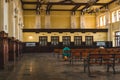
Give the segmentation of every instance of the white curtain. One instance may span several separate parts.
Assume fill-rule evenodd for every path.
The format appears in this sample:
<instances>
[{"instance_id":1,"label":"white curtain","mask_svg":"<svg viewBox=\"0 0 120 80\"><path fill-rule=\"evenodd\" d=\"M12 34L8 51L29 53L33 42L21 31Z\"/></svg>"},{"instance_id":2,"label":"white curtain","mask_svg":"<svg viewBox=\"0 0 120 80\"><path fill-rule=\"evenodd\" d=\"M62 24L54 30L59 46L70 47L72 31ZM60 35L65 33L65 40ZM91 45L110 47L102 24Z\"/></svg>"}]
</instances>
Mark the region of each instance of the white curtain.
<instances>
[{"instance_id":1,"label":"white curtain","mask_svg":"<svg viewBox=\"0 0 120 80\"><path fill-rule=\"evenodd\" d=\"M51 24L50 19L50 14L46 14L45 19L45 27L46 29L50 28Z\"/></svg>"},{"instance_id":2,"label":"white curtain","mask_svg":"<svg viewBox=\"0 0 120 80\"><path fill-rule=\"evenodd\" d=\"M36 14L36 27L37 29L41 28L41 18L40 14Z\"/></svg>"},{"instance_id":3,"label":"white curtain","mask_svg":"<svg viewBox=\"0 0 120 80\"><path fill-rule=\"evenodd\" d=\"M71 27L72 29L76 28L76 19L75 14L72 14L71 17Z\"/></svg>"},{"instance_id":4,"label":"white curtain","mask_svg":"<svg viewBox=\"0 0 120 80\"><path fill-rule=\"evenodd\" d=\"M85 18L83 14L81 14L80 21L81 29L84 29L85 27Z\"/></svg>"}]
</instances>

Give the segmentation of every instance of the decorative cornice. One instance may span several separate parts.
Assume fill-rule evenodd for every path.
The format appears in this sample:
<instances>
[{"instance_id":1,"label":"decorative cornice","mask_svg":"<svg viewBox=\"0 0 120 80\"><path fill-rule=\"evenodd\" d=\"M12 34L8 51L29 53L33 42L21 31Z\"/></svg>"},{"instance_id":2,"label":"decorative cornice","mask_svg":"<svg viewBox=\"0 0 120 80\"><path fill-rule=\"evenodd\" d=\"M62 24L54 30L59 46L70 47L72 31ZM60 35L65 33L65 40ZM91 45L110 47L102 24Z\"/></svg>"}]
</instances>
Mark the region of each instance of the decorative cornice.
<instances>
[{"instance_id":1,"label":"decorative cornice","mask_svg":"<svg viewBox=\"0 0 120 80\"><path fill-rule=\"evenodd\" d=\"M23 29L23 32L36 32L34 33L47 32L49 33L54 32L60 32L58 33L67 32L72 32L70 33L79 32L83 32L81 33L90 32L94 32L92 33L101 32L108 32L108 29Z\"/></svg>"}]
</instances>

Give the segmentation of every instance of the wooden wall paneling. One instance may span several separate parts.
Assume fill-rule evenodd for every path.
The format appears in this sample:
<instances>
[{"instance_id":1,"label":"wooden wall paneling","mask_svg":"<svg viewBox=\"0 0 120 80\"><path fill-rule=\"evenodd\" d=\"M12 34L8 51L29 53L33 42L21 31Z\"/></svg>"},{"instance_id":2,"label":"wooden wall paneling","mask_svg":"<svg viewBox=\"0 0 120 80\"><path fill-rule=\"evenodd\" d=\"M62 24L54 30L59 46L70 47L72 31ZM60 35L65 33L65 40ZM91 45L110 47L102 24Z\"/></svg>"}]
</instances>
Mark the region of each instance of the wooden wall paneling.
<instances>
[{"instance_id":1,"label":"wooden wall paneling","mask_svg":"<svg viewBox=\"0 0 120 80\"><path fill-rule=\"evenodd\" d=\"M14 38L9 38L9 61L15 61L16 59L16 53L15 55L16 47L15 49L16 45L15 40Z\"/></svg>"},{"instance_id":2,"label":"wooden wall paneling","mask_svg":"<svg viewBox=\"0 0 120 80\"><path fill-rule=\"evenodd\" d=\"M22 51L23 44L20 40L19 45L19 54L20 58L22 55L23 49Z\"/></svg>"},{"instance_id":3,"label":"wooden wall paneling","mask_svg":"<svg viewBox=\"0 0 120 80\"><path fill-rule=\"evenodd\" d=\"M8 63L8 34L3 31L1 31L0 34L0 69L4 69L6 64Z\"/></svg>"},{"instance_id":4,"label":"wooden wall paneling","mask_svg":"<svg viewBox=\"0 0 120 80\"><path fill-rule=\"evenodd\" d=\"M35 47L26 47L26 43L30 43L28 42L23 42L23 53L32 53L30 52L35 53L33 52L38 53L39 53L43 52L41 53L46 52L50 52L48 53L53 52L54 49L56 48L63 49L65 46L64 47L62 41L61 43L60 41L58 46L52 46L50 42L46 43L49 45L45 46L41 46L40 47L39 42L32 42L37 44L36 45ZM81 46L75 46L73 41L72 43L71 41L70 46L67 47L70 47L72 49L85 48L99 48L96 43L96 42L93 41L93 45L89 46L86 45L85 42L84 43L83 41ZM112 42L110 41L104 41L106 44L106 48L108 48L112 47Z\"/></svg>"},{"instance_id":5,"label":"wooden wall paneling","mask_svg":"<svg viewBox=\"0 0 120 80\"><path fill-rule=\"evenodd\" d=\"M18 58L20 56L19 53L19 40L16 40L16 57Z\"/></svg>"}]
</instances>

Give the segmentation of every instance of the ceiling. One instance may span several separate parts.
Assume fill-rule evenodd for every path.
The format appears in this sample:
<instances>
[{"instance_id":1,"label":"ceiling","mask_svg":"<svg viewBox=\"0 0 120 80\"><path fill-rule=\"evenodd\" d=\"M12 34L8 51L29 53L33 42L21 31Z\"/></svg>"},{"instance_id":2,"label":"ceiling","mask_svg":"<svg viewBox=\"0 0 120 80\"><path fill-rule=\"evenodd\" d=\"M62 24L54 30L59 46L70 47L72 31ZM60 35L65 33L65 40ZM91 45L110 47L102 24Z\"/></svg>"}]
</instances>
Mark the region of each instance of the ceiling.
<instances>
[{"instance_id":1,"label":"ceiling","mask_svg":"<svg viewBox=\"0 0 120 80\"><path fill-rule=\"evenodd\" d=\"M77 11L86 12L84 11L89 12L94 12L104 7L106 7L110 4L118 0L21 0L22 4L22 6L23 10L28 11L38 11L42 10L51 11Z\"/></svg>"}]
</instances>

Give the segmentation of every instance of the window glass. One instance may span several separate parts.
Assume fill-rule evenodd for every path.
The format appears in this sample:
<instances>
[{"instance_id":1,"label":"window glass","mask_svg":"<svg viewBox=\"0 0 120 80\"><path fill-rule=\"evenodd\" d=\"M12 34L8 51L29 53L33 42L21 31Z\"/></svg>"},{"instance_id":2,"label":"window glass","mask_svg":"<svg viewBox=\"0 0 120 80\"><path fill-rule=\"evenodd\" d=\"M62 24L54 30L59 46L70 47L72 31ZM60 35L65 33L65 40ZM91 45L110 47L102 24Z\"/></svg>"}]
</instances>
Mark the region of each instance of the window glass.
<instances>
[{"instance_id":1,"label":"window glass","mask_svg":"<svg viewBox=\"0 0 120 80\"><path fill-rule=\"evenodd\" d=\"M59 37L57 36L51 36L51 45L56 46L59 44Z\"/></svg>"},{"instance_id":2,"label":"window glass","mask_svg":"<svg viewBox=\"0 0 120 80\"><path fill-rule=\"evenodd\" d=\"M102 26L106 25L106 16L104 15L105 16L101 16L100 19L100 26Z\"/></svg>"},{"instance_id":3,"label":"window glass","mask_svg":"<svg viewBox=\"0 0 120 80\"><path fill-rule=\"evenodd\" d=\"M103 16L103 25L106 25L106 16Z\"/></svg>"},{"instance_id":4,"label":"window glass","mask_svg":"<svg viewBox=\"0 0 120 80\"><path fill-rule=\"evenodd\" d=\"M47 36L40 36L39 38L39 42L40 46L47 46Z\"/></svg>"},{"instance_id":5,"label":"window glass","mask_svg":"<svg viewBox=\"0 0 120 80\"><path fill-rule=\"evenodd\" d=\"M113 11L112 14L112 22L115 22L114 13Z\"/></svg>"},{"instance_id":6,"label":"window glass","mask_svg":"<svg viewBox=\"0 0 120 80\"><path fill-rule=\"evenodd\" d=\"M70 36L63 36L63 46L70 46L70 42L71 42Z\"/></svg>"},{"instance_id":7,"label":"window glass","mask_svg":"<svg viewBox=\"0 0 120 80\"><path fill-rule=\"evenodd\" d=\"M86 46L92 46L93 44L93 36L86 36L85 38L85 42Z\"/></svg>"},{"instance_id":8,"label":"window glass","mask_svg":"<svg viewBox=\"0 0 120 80\"><path fill-rule=\"evenodd\" d=\"M120 21L120 10L117 10L117 21Z\"/></svg>"},{"instance_id":9,"label":"window glass","mask_svg":"<svg viewBox=\"0 0 120 80\"><path fill-rule=\"evenodd\" d=\"M75 36L74 39L74 45L76 46L80 46L82 43L82 36Z\"/></svg>"},{"instance_id":10,"label":"window glass","mask_svg":"<svg viewBox=\"0 0 120 80\"><path fill-rule=\"evenodd\" d=\"M120 47L120 32L116 32L115 37L115 45L116 47Z\"/></svg>"}]
</instances>

